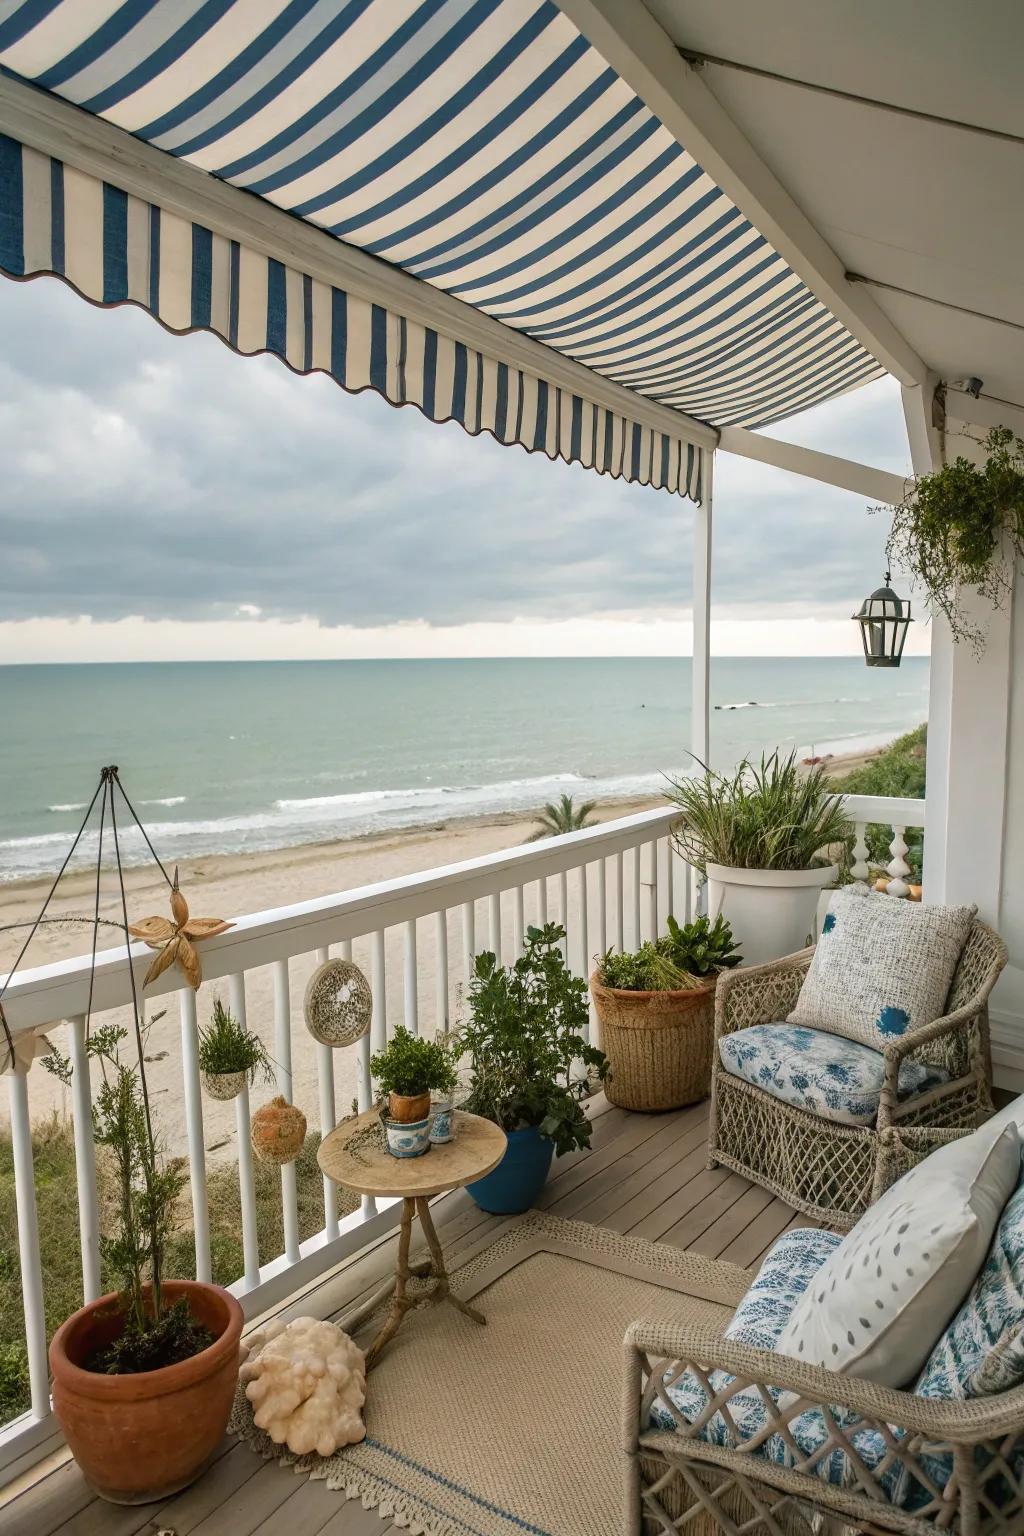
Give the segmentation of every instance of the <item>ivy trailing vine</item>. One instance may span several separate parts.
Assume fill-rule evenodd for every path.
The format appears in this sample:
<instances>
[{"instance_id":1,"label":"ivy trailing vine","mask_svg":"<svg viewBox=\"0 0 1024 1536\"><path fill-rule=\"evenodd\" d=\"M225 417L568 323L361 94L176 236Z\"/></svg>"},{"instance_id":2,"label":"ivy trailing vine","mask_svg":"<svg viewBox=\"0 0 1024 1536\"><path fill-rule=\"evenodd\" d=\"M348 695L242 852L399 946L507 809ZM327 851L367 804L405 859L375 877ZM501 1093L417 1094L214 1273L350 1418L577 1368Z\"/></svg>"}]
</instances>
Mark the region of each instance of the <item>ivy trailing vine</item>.
<instances>
[{"instance_id":1,"label":"ivy trailing vine","mask_svg":"<svg viewBox=\"0 0 1024 1536\"><path fill-rule=\"evenodd\" d=\"M893 509L892 527L886 546L890 562L908 571L925 591L930 605L946 616L955 640L969 642L980 655L986 633L965 614L960 598L960 588L973 587L997 609L1002 606L1010 594L1017 562L1024 559L1024 442L1008 428L993 428L985 438L986 462L979 467L961 456L937 471L918 478L911 493ZM1004 559L1004 538L1009 559Z\"/></svg>"}]
</instances>

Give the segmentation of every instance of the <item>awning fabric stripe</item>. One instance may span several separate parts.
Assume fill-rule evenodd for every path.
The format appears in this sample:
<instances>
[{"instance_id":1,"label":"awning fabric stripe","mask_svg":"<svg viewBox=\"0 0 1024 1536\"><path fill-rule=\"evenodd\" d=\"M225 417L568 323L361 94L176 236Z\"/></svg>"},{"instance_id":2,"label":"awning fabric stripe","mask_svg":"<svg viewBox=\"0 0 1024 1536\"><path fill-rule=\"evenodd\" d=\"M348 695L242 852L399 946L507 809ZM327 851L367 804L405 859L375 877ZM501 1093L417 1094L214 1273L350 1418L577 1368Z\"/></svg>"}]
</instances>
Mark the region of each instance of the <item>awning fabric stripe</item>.
<instances>
[{"instance_id":1,"label":"awning fabric stripe","mask_svg":"<svg viewBox=\"0 0 1024 1536\"><path fill-rule=\"evenodd\" d=\"M701 500L702 449L596 404L522 368L513 367L389 309L325 283L0 135L0 269L17 279L47 272L60 276L91 301L100 305L137 304L175 332L211 330L241 354L273 353L300 374L323 370L350 392L372 389L395 405L413 404L434 421L455 420L473 435L487 430L502 442Z\"/></svg>"},{"instance_id":2,"label":"awning fabric stripe","mask_svg":"<svg viewBox=\"0 0 1024 1536\"><path fill-rule=\"evenodd\" d=\"M703 423L760 427L878 377L883 371L550 0L11 0L0 23L0 66L197 168L264 200L468 304L614 382Z\"/></svg>"}]
</instances>

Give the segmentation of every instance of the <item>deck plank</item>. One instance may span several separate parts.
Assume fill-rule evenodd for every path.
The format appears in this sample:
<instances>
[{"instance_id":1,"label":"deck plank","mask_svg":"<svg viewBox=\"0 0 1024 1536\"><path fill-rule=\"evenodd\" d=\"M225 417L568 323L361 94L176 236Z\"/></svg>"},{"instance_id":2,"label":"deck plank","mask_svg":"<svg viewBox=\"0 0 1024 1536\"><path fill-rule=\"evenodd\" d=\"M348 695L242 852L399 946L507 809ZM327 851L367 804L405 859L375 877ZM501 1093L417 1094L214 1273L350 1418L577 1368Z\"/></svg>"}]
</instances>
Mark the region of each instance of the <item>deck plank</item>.
<instances>
[{"instance_id":1,"label":"deck plank","mask_svg":"<svg viewBox=\"0 0 1024 1536\"><path fill-rule=\"evenodd\" d=\"M612 1108L594 1118L591 1148L573 1153L555 1163L540 1206L555 1215L592 1222L618 1232L691 1248L748 1267L755 1266L776 1237L793 1226L816 1224L733 1172L707 1168L707 1104L660 1115L639 1115ZM359 1536L398 1536L393 1522L317 1482L259 1458L244 1444L228 1441L199 1481L165 1503L128 1509L107 1504L91 1495L73 1462L61 1466L0 1508L2 1536L152 1536L168 1528L180 1536ZM285 1311L338 1317L376 1289L392 1272L394 1239L390 1238L305 1291ZM488 1245L506 1219L482 1212L462 1190L437 1203L435 1220L452 1269Z\"/></svg>"}]
</instances>

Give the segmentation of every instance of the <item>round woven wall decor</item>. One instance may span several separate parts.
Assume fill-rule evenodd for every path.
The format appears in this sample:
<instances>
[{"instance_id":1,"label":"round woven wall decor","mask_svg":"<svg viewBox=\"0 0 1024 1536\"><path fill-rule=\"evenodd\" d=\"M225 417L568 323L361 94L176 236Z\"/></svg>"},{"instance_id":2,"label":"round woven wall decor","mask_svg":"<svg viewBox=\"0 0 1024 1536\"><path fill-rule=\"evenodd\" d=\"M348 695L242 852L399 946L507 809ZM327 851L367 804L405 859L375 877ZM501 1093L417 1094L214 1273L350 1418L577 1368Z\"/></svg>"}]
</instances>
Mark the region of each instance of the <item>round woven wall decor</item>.
<instances>
[{"instance_id":1,"label":"round woven wall decor","mask_svg":"<svg viewBox=\"0 0 1024 1536\"><path fill-rule=\"evenodd\" d=\"M305 992L304 1015L307 1028L316 1041L336 1048L351 1045L364 1036L370 1029L372 1011L372 996L370 986L361 970L349 960L332 959L319 966L310 979Z\"/></svg>"}]
</instances>

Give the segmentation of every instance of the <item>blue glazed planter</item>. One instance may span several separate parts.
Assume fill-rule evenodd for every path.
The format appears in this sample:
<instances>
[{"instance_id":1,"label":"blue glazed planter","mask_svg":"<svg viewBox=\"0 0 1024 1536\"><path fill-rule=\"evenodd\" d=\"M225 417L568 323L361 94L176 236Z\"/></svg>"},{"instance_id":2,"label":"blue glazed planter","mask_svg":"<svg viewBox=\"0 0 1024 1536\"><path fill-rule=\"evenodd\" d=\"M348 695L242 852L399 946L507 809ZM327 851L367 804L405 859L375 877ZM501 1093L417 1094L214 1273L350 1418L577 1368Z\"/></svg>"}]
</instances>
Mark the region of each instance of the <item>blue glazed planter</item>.
<instances>
[{"instance_id":1,"label":"blue glazed planter","mask_svg":"<svg viewBox=\"0 0 1024 1536\"><path fill-rule=\"evenodd\" d=\"M550 1139L541 1137L537 1127L526 1127L509 1133L506 1153L497 1167L483 1178L467 1185L468 1192L480 1208L491 1214L519 1214L533 1205L548 1177L555 1146Z\"/></svg>"}]
</instances>

